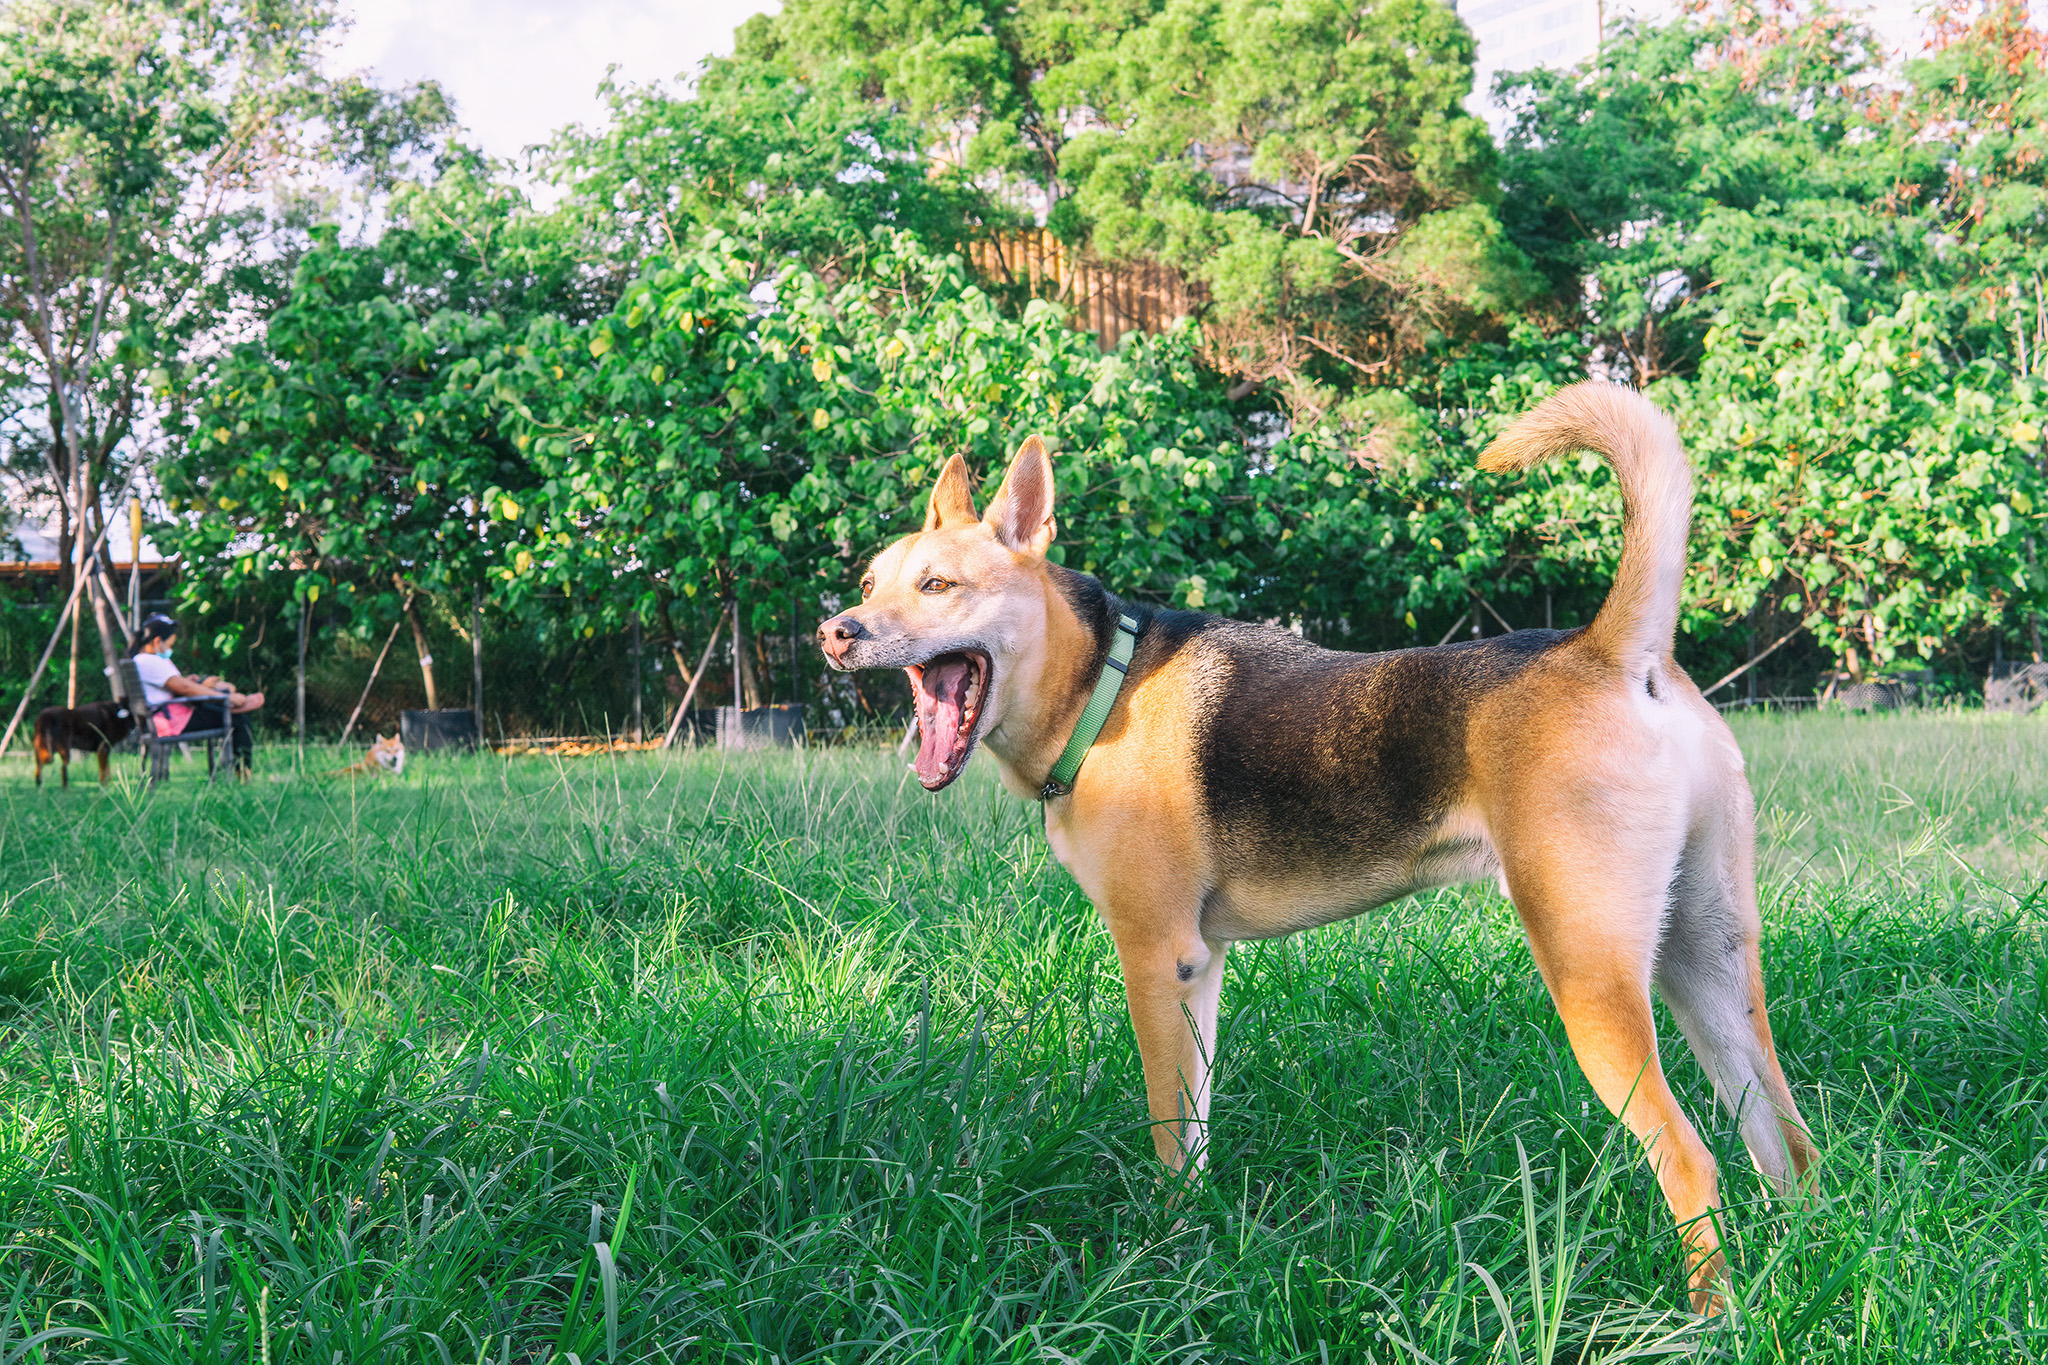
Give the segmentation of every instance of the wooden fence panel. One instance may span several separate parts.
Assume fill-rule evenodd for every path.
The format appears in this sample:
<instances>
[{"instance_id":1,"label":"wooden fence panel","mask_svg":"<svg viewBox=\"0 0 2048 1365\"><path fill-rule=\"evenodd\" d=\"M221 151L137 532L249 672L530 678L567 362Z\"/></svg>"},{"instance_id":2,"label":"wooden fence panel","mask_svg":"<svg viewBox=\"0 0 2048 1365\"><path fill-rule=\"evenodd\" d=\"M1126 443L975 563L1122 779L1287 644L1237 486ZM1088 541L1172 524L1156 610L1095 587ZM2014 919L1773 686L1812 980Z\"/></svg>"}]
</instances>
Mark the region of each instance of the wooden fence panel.
<instances>
[{"instance_id":1,"label":"wooden fence panel","mask_svg":"<svg viewBox=\"0 0 2048 1365\"><path fill-rule=\"evenodd\" d=\"M1024 285L1032 295L1067 304L1072 325L1095 333L1103 350L1113 350L1124 333L1135 330L1156 334L1195 311L1206 298L1206 291L1171 268L1150 262L1122 265L1099 262L1074 251L1042 228L977 238L969 247L970 262L984 278L995 282Z\"/></svg>"}]
</instances>

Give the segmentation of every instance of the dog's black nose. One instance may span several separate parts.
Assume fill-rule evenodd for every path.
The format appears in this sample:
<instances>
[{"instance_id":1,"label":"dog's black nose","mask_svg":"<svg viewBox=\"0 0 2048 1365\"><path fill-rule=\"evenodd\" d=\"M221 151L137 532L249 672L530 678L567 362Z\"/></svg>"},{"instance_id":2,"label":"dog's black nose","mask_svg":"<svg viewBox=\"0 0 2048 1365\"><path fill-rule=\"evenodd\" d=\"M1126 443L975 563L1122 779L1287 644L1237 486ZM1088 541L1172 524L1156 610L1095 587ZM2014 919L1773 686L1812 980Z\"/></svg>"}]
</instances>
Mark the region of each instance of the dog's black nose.
<instances>
[{"instance_id":1,"label":"dog's black nose","mask_svg":"<svg viewBox=\"0 0 2048 1365\"><path fill-rule=\"evenodd\" d=\"M824 652L836 664L840 664L846 651L856 641L866 637L867 633L863 625L850 615L842 615L827 620L819 625L817 634Z\"/></svg>"}]
</instances>

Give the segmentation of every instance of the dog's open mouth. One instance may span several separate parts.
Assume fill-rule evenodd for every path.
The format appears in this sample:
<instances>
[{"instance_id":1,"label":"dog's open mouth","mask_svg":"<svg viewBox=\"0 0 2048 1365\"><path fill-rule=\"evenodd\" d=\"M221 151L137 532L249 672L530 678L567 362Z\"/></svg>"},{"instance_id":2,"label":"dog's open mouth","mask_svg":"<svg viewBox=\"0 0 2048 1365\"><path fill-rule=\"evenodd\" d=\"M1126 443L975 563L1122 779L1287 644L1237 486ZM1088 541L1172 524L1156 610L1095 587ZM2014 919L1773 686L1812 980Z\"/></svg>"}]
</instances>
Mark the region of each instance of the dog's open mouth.
<instances>
[{"instance_id":1,"label":"dog's open mouth","mask_svg":"<svg viewBox=\"0 0 2048 1365\"><path fill-rule=\"evenodd\" d=\"M924 789L937 792L953 781L963 770L973 748L976 726L987 698L992 671L988 657L976 650L945 653L905 669L913 688L921 744L913 767Z\"/></svg>"}]
</instances>

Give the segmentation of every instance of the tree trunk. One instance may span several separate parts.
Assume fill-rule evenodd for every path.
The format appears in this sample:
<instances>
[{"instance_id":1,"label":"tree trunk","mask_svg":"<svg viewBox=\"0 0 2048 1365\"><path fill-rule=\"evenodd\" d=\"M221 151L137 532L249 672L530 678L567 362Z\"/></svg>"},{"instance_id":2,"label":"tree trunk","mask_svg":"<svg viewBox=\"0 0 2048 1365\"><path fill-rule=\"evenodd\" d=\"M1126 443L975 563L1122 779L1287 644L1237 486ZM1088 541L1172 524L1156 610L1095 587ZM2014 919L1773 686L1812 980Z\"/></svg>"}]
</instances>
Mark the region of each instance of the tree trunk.
<instances>
[{"instance_id":1,"label":"tree trunk","mask_svg":"<svg viewBox=\"0 0 2048 1365\"><path fill-rule=\"evenodd\" d=\"M631 711L631 725L632 743L643 743L642 683L643 679L643 643L641 623L637 612L631 623L630 649L632 684Z\"/></svg>"},{"instance_id":2,"label":"tree trunk","mask_svg":"<svg viewBox=\"0 0 2048 1365\"><path fill-rule=\"evenodd\" d=\"M429 650L425 635L412 601L408 598L403 609L414 639L429 710L439 710L433 666L434 661ZM405 590L401 581L399 586L401 593Z\"/></svg>"},{"instance_id":3,"label":"tree trunk","mask_svg":"<svg viewBox=\"0 0 2048 1365\"><path fill-rule=\"evenodd\" d=\"M71 575L75 583L79 575L86 575L83 591L89 598L94 596L89 566L88 521L84 513L85 501L85 475L82 465L73 463L70 500L73 511L71 544L69 550ZM79 704L79 669L81 649L81 625L82 611L75 611L72 617L66 707L75 709Z\"/></svg>"},{"instance_id":4,"label":"tree trunk","mask_svg":"<svg viewBox=\"0 0 2048 1365\"><path fill-rule=\"evenodd\" d=\"M76 571L74 566L72 549L76 536L76 529L73 523L70 493L62 483L56 485L59 505L59 533L55 540L57 576L57 594L60 599L69 599Z\"/></svg>"},{"instance_id":5,"label":"tree trunk","mask_svg":"<svg viewBox=\"0 0 2048 1365\"><path fill-rule=\"evenodd\" d=\"M112 682L127 643L117 621L109 583L111 572L102 573L102 557L107 555L104 513L100 507L98 481L91 461L83 463L80 487L79 520L81 524L80 570L89 574L88 591L93 607L95 623L102 647L104 674L111 695Z\"/></svg>"},{"instance_id":6,"label":"tree trunk","mask_svg":"<svg viewBox=\"0 0 2048 1365\"><path fill-rule=\"evenodd\" d=\"M80 620L83 613L75 609L71 613L69 651L69 666L65 704L67 708L75 708L78 704L78 669L80 650Z\"/></svg>"},{"instance_id":7,"label":"tree trunk","mask_svg":"<svg viewBox=\"0 0 2048 1365\"><path fill-rule=\"evenodd\" d=\"M96 571L87 587L93 604L96 625L102 647L105 675L111 687L111 680L118 668L126 642L115 614L114 605L109 599L105 578Z\"/></svg>"},{"instance_id":8,"label":"tree trunk","mask_svg":"<svg viewBox=\"0 0 2048 1365\"><path fill-rule=\"evenodd\" d=\"M737 661L739 678L745 697L739 704L746 709L757 709L765 704L760 684L756 658L757 638L750 634L738 638L739 652Z\"/></svg>"}]
</instances>

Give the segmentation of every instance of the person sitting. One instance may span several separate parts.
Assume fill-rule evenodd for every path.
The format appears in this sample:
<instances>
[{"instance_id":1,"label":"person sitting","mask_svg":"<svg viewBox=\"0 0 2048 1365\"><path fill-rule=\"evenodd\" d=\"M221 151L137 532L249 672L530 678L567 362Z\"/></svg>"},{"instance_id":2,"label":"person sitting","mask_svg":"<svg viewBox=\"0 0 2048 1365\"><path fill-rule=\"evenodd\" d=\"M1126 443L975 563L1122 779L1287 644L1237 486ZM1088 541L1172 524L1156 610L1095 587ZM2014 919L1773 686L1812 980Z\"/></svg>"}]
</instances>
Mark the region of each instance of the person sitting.
<instances>
[{"instance_id":1,"label":"person sitting","mask_svg":"<svg viewBox=\"0 0 2048 1365\"><path fill-rule=\"evenodd\" d=\"M182 674L171 657L177 640L178 624L172 617L154 613L143 622L134 659L158 737L172 737L191 729L230 729L229 754L237 776L247 777L253 765L253 731L250 716L264 705L263 693L242 693L216 675L194 678ZM198 715L203 723L194 728L192 721Z\"/></svg>"}]
</instances>

